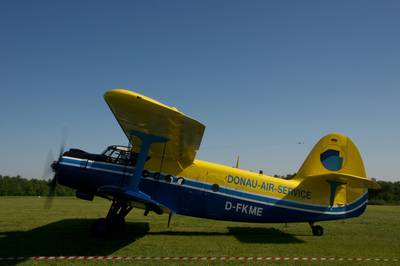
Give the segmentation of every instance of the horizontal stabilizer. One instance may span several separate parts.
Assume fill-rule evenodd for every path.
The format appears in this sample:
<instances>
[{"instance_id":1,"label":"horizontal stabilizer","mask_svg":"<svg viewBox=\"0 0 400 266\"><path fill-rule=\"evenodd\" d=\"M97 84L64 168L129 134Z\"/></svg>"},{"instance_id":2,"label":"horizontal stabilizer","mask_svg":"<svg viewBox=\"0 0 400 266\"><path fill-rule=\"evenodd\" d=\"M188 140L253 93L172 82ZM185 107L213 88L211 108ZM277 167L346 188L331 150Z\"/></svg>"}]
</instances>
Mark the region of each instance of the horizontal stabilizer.
<instances>
[{"instance_id":1,"label":"horizontal stabilizer","mask_svg":"<svg viewBox=\"0 0 400 266\"><path fill-rule=\"evenodd\" d=\"M98 193L106 195L111 196L120 200L124 200L143 204L148 209L158 214L163 214L166 210L168 213L168 208L164 206L156 201L155 201L148 195L140 191L134 191L126 190L120 187L116 186L103 186L98 189Z\"/></svg>"},{"instance_id":2,"label":"horizontal stabilizer","mask_svg":"<svg viewBox=\"0 0 400 266\"><path fill-rule=\"evenodd\" d=\"M315 180L319 179L324 182L327 181L335 181L339 183L347 183L352 181L361 182L365 188L372 189L380 189L380 185L374 181L367 178L363 162L360 154L357 148L351 139L340 133L332 133L323 137L314 147L293 179L304 180L313 178Z\"/></svg>"},{"instance_id":3,"label":"horizontal stabilizer","mask_svg":"<svg viewBox=\"0 0 400 266\"><path fill-rule=\"evenodd\" d=\"M371 189L381 189L380 185L376 182L372 180L362 177L349 174L341 173L326 173L328 174L324 174L307 176L307 180L312 178L316 180L316 179L320 179L326 181L336 181L342 183L347 183L347 181L355 181L362 182L366 188Z\"/></svg>"}]
</instances>

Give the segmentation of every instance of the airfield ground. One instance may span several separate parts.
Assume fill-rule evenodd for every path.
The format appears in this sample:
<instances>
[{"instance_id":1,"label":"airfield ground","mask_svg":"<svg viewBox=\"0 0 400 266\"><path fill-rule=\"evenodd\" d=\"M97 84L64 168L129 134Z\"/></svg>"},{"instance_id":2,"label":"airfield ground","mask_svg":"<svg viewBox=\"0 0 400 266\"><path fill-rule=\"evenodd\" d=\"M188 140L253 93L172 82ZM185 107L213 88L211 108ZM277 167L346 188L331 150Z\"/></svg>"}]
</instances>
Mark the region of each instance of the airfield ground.
<instances>
[{"instance_id":1,"label":"airfield ground","mask_svg":"<svg viewBox=\"0 0 400 266\"><path fill-rule=\"evenodd\" d=\"M370 206L362 217L346 220L320 223L325 228L325 235L321 237L312 236L308 224L256 224L224 222L178 216L173 217L170 228L167 227L167 215L159 216L153 213L144 218L142 210L134 210L127 218L127 230L123 233L119 233L107 240L94 238L90 234L90 225L97 218L105 216L110 203L102 199L96 199L92 202L83 201L71 197L55 198L51 210L44 209L45 198L29 197L0 197L0 257L28 256L59 256L92 255L135 256L274 256L358 257L400 259L400 206ZM312 264L317 265L348 265L352 264L363 265L367 263L372 265L389 264L383 261L375 262L337 261L309 262L290 261L274 263L286 265ZM53 264L72 265L67 261L50 262L27 260L18 263L25 265L44 265ZM138 265L161 264L158 262L141 261L127 262L116 261L112 264L133 264ZM224 262L166 262L160 263L170 265L177 264L220 264ZM94 264L94 262L75 261L71 264ZM2 260L0 264L15 264L18 262ZM243 262L233 261L227 264L243 264ZM393 265L400 264L400 262L388 262ZM111 262L95 262L103 265ZM271 264L264 261L262 264Z\"/></svg>"}]
</instances>

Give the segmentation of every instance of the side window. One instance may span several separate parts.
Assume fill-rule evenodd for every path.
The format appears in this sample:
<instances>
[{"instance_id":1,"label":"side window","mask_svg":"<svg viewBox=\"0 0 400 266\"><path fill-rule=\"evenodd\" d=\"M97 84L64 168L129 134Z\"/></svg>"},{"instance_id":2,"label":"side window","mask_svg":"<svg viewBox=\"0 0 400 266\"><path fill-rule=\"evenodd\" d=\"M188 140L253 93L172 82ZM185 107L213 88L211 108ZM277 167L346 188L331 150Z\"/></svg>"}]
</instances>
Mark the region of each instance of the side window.
<instances>
[{"instance_id":1,"label":"side window","mask_svg":"<svg viewBox=\"0 0 400 266\"><path fill-rule=\"evenodd\" d=\"M118 161L119 164L129 164L129 153L124 151L121 151L120 154Z\"/></svg>"},{"instance_id":2,"label":"side window","mask_svg":"<svg viewBox=\"0 0 400 266\"><path fill-rule=\"evenodd\" d=\"M110 157L113 152L113 149L108 149L108 150L104 152L104 155L108 157Z\"/></svg>"},{"instance_id":3,"label":"side window","mask_svg":"<svg viewBox=\"0 0 400 266\"><path fill-rule=\"evenodd\" d=\"M218 192L219 190L219 185L218 184L214 184L211 186L211 190L214 192Z\"/></svg>"},{"instance_id":4,"label":"side window","mask_svg":"<svg viewBox=\"0 0 400 266\"><path fill-rule=\"evenodd\" d=\"M111 155L112 160L115 162L117 162L119 155L120 155L120 151L116 150L114 150L114 151Z\"/></svg>"}]
</instances>

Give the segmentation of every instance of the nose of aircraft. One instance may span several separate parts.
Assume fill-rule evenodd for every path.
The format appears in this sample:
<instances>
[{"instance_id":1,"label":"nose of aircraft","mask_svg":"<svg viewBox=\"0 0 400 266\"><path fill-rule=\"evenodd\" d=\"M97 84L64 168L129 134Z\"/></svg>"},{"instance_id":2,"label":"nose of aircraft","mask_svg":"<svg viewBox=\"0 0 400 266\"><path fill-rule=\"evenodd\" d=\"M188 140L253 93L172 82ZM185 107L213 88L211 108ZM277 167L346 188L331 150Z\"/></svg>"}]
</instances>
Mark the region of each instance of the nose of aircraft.
<instances>
[{"instance_id":1,"label":"nose of aircraft","mask_svg":"<svg viewBox=\"0 0 400 266\"><path fill-rule=\"evenodd\" d=\"M59 161L53 161L50 166L53 172L56 172L57 170Z\"/></svg>"},{"instance_id":2,"label":"nose of aircraft","mask_svg":"<svg viewBox=\"0 0 400 266\"><path fill-rule=\"evenodd\" d=\"M61 159L60 157L57 161L53 161L50 165L50 167L54 174L57 174L57 170L58 171Z\"/></svg>"}]
</instances>

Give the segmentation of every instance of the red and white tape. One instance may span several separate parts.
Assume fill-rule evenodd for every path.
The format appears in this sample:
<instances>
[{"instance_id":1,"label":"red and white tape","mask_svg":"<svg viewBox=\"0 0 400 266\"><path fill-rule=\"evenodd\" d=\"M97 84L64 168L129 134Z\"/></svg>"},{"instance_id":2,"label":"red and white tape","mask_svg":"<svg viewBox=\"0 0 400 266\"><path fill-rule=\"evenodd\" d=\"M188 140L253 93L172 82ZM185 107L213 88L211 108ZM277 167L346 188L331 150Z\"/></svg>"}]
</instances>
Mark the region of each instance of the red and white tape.
<instances>
[{"instance_id":1,"label":"red and white tape","mask_svg":"<svg viewBox=\"0 0 400 266\"><path fill-rule=\"evenodd\" d=\"M296 256L291 257L283 256L256 256L252 257L236 256L174 256L170 257L166 256L39 256L25 257L22 256L18 257L0 257L0 261L37 260L108 260L116 261L118 260L149 261L369 261L392 262L400 262L400 258L380 258L358 257L328 257Z\"/></svg>"}]
</instances>

